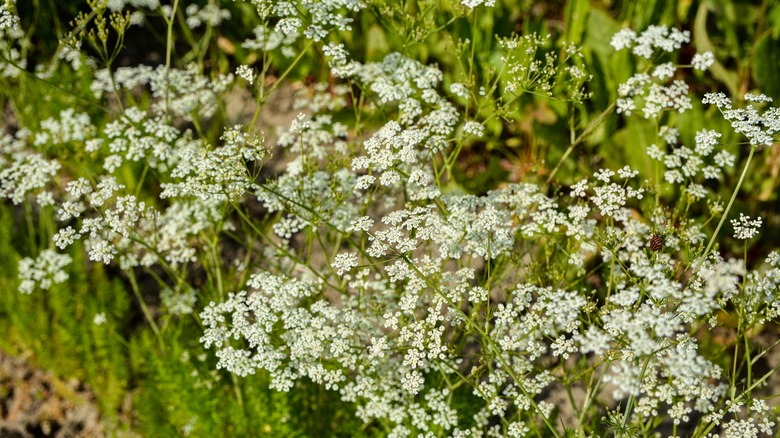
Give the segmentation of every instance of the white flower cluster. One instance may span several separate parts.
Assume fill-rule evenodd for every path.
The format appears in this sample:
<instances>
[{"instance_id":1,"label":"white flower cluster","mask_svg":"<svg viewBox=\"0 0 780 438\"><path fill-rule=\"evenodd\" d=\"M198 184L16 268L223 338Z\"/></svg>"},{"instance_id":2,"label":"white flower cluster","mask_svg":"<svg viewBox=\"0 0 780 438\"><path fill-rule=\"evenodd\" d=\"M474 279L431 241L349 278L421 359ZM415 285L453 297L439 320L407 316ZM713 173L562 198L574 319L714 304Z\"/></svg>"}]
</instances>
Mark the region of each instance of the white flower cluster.
<instances>
[{"instance_id":1,"label":"white flower cluster","mask_svg":"<svg viewBox=\"0 0 780 438\"><path fill-rule=\"evenodd\" d=\"M338 31L350 31L353 19L346 14L357 12L367 6L362 0L295 0L272 2L261 0L254 0L257 11L261 18L266 21L271 17L275 18L276 23L271 29L264 24L255 29L255 40L245 42L244 47L256 50L273 50L282 45L286 46L281 50L288 56L292 55L291 46L302 34L305 38L318 42L324 40L330 33Z\"/></svg>"},{"instance_id":2,"label":"white flower cluster","mask_svg":"<svg viewBox=\"0 0 780 438\"><path fill-rule=\"evenodd\" d=\"M337 271L337 275L341 276L346 272L348 272L358 265L357 254L351 253L341 253L336 256L331 266Z\"/></svg>"},{"instance_id":3,"label":"white flower cluster","mask_svg":"<svg viewBox=\"0 0 780 438\"><path fill-rule=\"evenodd\" d=\"M169 114L189 120L195 116L205 118L211 117L216 110L219 97L234 80L233 74L221 75L213 79L202 76L196 64L190 64L186 70L176 69L166 69L164 65L153 68L148 66L126 67L120 67L110 74L107 70L100 70L95 73L95 78L90 87L96 98L115 91L114 86L130 91L139 86L149 85L155 100L152 106L153 112L158 115L165 115Z\"/></svg>"},{"instance_id":4,"label":"white flower cluster","mask_svg":"<svg viewBox=\"0 0 780 438\"><path fill-rule=\"evenodd\" d=\"M186 19L186 23L189 28L194 29L198 28L204 23L212 27L217 26L224 21L230 20L231 16L230 11L226 9L220 9L218 5L214 4L206 4L201 8L196 4L190 4L185 9Z\"/></svg>"},{"instance_id":5,"label":"white flower cluster","mask_svg":"<svg viewBox=\"0 0 780 438\"><path fill-rule=\"evenodd\" d=\"M495 0L461 0L461 4L471 9L474 9L480 6L493 7L495 6Z\"/></svg>"},{"instance_id":6,"label":"white flower cluster","mask_svg":"<svg viewBox=\"0 0 780 438\"><path fill-rule=\"evenodd\" d=\"M15 30L19 27L18 26L19 18L13 13L9 10L9 6L8 1L0 5L0 32L4 32L6 29Z\"/></svg>"},{"instance_id":7,"label":"white flower cluster","mask_svg":"<svg viewBox=\"0 0 780 438\"><path fill-rule=\"evenodd\" d=\"M142 110L136 107L131 107L126 109L120 117L112 122L106 124L102 134L107 138L96 137L86 140L85 151L91 153L109 153L103 160L103 167L108 173L113 173L120 168L125 160L146 163L150 168L165 172L173 166L177 158L175 151L195 142L182 135L179 130L164 122L162 117L151 118Z\"/></svg>"},{"instance_id":8,"label":"white flower cluster","mask_svg":"<svg viewBox=\"0 0 780 438\"><path fill-rule=\"evenodd\" d=\"M255 72L249 67L245 65L239 65L236 70L236 75L246 81L251 85L254 83L255 77Z\"/></svg>"},{"instance_id":9,"label":"white flower cluster","mask_svg":"<svg viewBox=\"0 0 780 438\"><path fill-rule=\"evenodd\" d=\"M564 214L557 211L555 202L538 192L538 186L513 184L503 189L492 191L483 197L458 194L449 194L441 198L441 205L445 208L446 214L432 207L396 210L381 218L381 222L389 226L369 234L371 245L367 251L373 257L382 257L390 253L407 253L422 244L436 250L432 254L434 263L445 263L449 260L475 256L485 259L492 259L509 255L514 248L515 237L519 231L530 238L558 231L565 228L572 229L576 226L569 222Z\"/></svg>"},{"instance_id":10,"label":"white flower cluster","mask_svg":"<svg viewBox=\"0 0 780 438\"><path fill-rule=\"evenodd\" d=\"M766 104L772 102L771 98L762 94L756 95L749 94L745 95L745 100L750 104L744 108L733 109L731 101L724 93L706 93L702 103L716 105L730 123L733 129L747 137L751 145L771 145L775 143L775 137L780 131L780 108L770 107L760 113L756 107L760 104Z\"/></svg>"},{"instance_id":11,"label":"white flower cluster","mask_svg":"<svg viewBox=\"0 0 780 438\"><path fill-rule=\"evenodd\" d=\"M62 111L59 115L59 119L49 118L42 121L40 131L36 132L34 142L34 146L53 145L59 145L74 142L82 143L93 136L96 129L91 123L88 114L84 113L77 113L71 108Z\"/></svg>"},{"instance_id":12,"label":"white flower cluster","mask_svg":"<svg viewBox=\"0 0 780 438\"><path fill-rule=\"evenodd\" d=\"M612 371L603 378L616 386L613 396L620 401L630 393L640 400L636 415L650 415L663 410L673 419L685 422L692 405L697 412L708 413L724 393L723 386L707 383L720 380L720 369L701 357L692 338L686 337L685 322L692 316L709 314L720 308L717 303L733 295L739 278L730 264L704 264L699 285L687 291L682 284L669 279L668 259L650 260L643 251L648 227L632 217L625 205L628 199L641 199L643 190L611 182L614 175L626 181L636 177L638 172L626 167L617 171L599 170L591 201L620 222L623 228L609 227L617 258L630 269L617 276L624 279L608 302L617 308L605 308L597 324L582 326L582 317L588 304L585 293L520 284L493 313L490 336L502 350L496 354L511 354L513 369L534 373L521 380L510 379L500 368L490 374L490 384L482 384L475 393L486 402L486 416L533 410L529 396L540 393L555 380L548 372L536 372L536 361L547 355L566 357L577 353L621 351L622 359L612 362ZM374 221L368 217L355 218L349 229L367 234L371 244L367 251L371 258L409 253L423 244L438 258L408 256L410 260L399 259L385 268L388 283L367 280L368 268L348 277L350 290L377 290L371 294L379 299L400 286L397 304L379 301L385 307L384 322L367 319L364 334L351 333L370 343L366 353L371 361L400 361L393 374L383 374L379 380L362 373L353 378L349 367L336 374L346 382L340 389L346 400L359 402L358 414L362 419L406 417L393 408L393 398L375 405L377 390L369 385L381 381L383 391L397 385L402 394L424 392L426 378L420 366L452 350L442 340L443 333L465 322L455 310L463 303L484 304L491 293L474 282L474 270L440 271L438 266L476 254L486 259L508 255L515 249L514 237L519 230L526 236L566 231L571 237L593 236L589 208L568 216L559 212L557 204L538 193L534 185L519 185L488 193L486 197L448 195L441 197L446 217L433 208L399 209L382 216L383 228L372 231ZM267 303L287 287L297 291L297 280L272 278L269 274L261 274L249 284L256 289L260 278L271 283L252 294L241 294L222 304L212 304L203 319L212 321L203 342L219 344L221 365L242 374L273 363L272 374L283 381L274 387L288 389L291 383L282 376L307 376L332 387L340 387L326 377L336 370L302 371L279 371L288 355L278 353L283 344L255 349L267 353L258 354L216 341L237 336L244 339L267 339L268 335L249 335L260 327L270 330L266 317L249 317L259 325L245 326L246 306L255 311L254 303ZM339 253L332 265L339 277L361 263L357 253ZM332 352L330 337L306 346L310 351ZM225 327L215 313L233 315L232 327L241 327L242 333ZM357 295L343 294L339 312L348 312ZM289 314L298 318L320 310L320 302ZM588 197L589 187L585 181L572 189L573 195ZM299 327L316 323L289 322L290 316L280 316L286 327ZM653 301L639 305L640 286ZM665 303L679 303L679 313L667 311ZM662 387L654 383L661 375L669 381ZM380 329L386 327L399 335L391 338ZM293 340L309 335L294 330ZM622 195L611 201L615 185ZM331 325L328 331L339 334L340 326ZM423 322L418 318L422 308L428 316ZM437 319L454 325L439 325Z\"/></svg>"},{"instance_id":13,"label":"white flower cluster","mask_svg":"<svg viewBox=\"0 0 780 438\"><path fill-rule=\"evenodd\" d=\"M446 349L442 349L440 314L432 309L428 318L404 327L391 336L383 334L377 325L381 318L355 310L358 303L346 297L340 308L323 299L311 300L321 292L311 283L265 273L253 275L247 285L254 293L240 292L232 295L221 304L211 303L201 315L205 329L202 341L207 348L217 348L218 366L240 375L254 374L258 368L270 372L273 388L289 392L296 378L307 377L329 389L338 390L346 401L359 402L358 414L365 422L377 418L390 418L393 423L400 425L411 419L424 431L430 426L425 419L414 420L418 414L441 415L440 426L451 428L455 414L438 391L426 391L423 400L415 400L413 395L423 390L423 371L429 370L433 364L447 359ZM234 339L246 339L248 348L237 349L231 344ZM396 350L395 345L408 345L405 355L387 354ZM371 339L371 348L365 348L360 339Z\"/></svg>"},{"instance_id":14,"label":"white flower cluster","mask_svg":"<svg viewBox=\"0 0 780 438\"><path fill-rule=\"evenodd\" d=\"M377 178L382 186L393 186L401 180L401 172L418 163L417 147L426 139L422 131L413 129L403 130L397 122L391 120L372 137L363 144L368 155L355 158L352 163L352 170L370 169L373 175L367 175L360 178L362 188L368 189Z\"/></svg>"},{"instance_id":15,"label":"white flower cluster","mask_svg":"<svg viewBox=\"0 0 780 438\"><path fill-rule=\"evenodd\" d=\"M26 33L19 24L19 18L15 11L15 1L9 0L4 0L0 6L0 50L3 54L3 62L0 62L0 76L8 78L15 78L24 72L27 66L27 59L21 54L27 51L23 47L30 44L26 39Z\"/></svg>"},{"instance_id":16,"label":"white flower cluster","mask_svg":"<svg viewBox=\"0 0 780 438\"><path fill-rule=\"evenodd\" d=\"M171 169L170 176L179 182L161 184L161 198L176 198L194 196L204 200L235 201L252 187L254 180L249 171L249 163L256 163L259 168L267 153L263 146L264 138L243 132L241 125L226 129L221 139L225 142L222 146L213 148L198 142L192 142L176 150L176 166Z\"/></svg>"},{"instance_id":17,"label":"white flower cluster","mask_svg":"<svg viewBox=\"0 0 780 438\"><path fill-rule=\"evenodd\" d=\"M222 222L224 218L224 204L216 199L205 200L193 198L191 199L177 199L152 221L144 224L144 228L140 230L146 242L154 242L155 252L160 255L172 266L186 265L197 260L197 255L201 247L203 233L213 229L215 224ZM132 253L124 255L123 264L133 266L140 264L146 266L155 259L152 253L142 251L136 247ZM142 254L140 261L138 256L133 254Z\"/></svg>"},{"instance_id":18,"label":"white flower cluster","mask_svg":"<svg viewBox=\"0 0 780 438\"><path fill-rule=\"evenodd\" d=\"M228 129L223 137L225 145L210 152L203 144L163 122L161 117L150 118L138 108L130 107L116 121L108 123L103 130L104 137L93 137L95 130L86 115L64 111L58 120L48 118L34 138L35 145L56 148L64 143L93 155L104 156L103 165L107 172L115 172L124 160L141 161L149 168L171 176L174 181L161 183L164 193L176 192L181 198L173 200L160 212L128 193L115 177L104 175L99 177L96 185L83 178L66 183L64 197L51 191L42 191L37 195L40 206L57 204L58 220L65 222L53 238L57 247L64 249L80 238L85 240L91 260L110 264L118 255L120 267L149 266L161 262L176 266L194 261L199 250L198 240L203 232L223 220L223 202L242 193L254 182L246 164L263 160L266 154L260 137L243 133L240 128ZM61 167L57 162L44 160L43 155L24 149L30 132L19 129L15 137L2 135L0 157L3 167L0 173L0 193L18 203L23 201L26 193L46 187ZM201 197L200 201L184 195Z\"/></svg>"},{"instance_id":19,"label":"white flower cluster","mask_svg":"<svg viewBox=\"0 0 780 438\"><path fill-rule=\"evenodd\" d=\"M715 434L711 436L714 438L736 438L740 437L751 438L757 438L763 435L771 436L775 431L776 422L772 420L771 410L764 400L760 398L751 398L747 404L740 399L733 401L729 400L726 403L725 409L721 409L706 416L705 420L709 422L720 426L722 434ZM737 418L726 421L724 417L729 414L734 414Z\"/></svg>"},{"instance_id":20,"label":"white flower cluster","mask_svg":"<svg viewBox=\"0 0 780 438\"><path fill-rule=\"evenodd\" d=\"M635 55L649 59L653 56L655 49L660 49L667 52L672 52L681 48L682 44L690 42L690 32L664 26L651 25L644 31L638 35L631 29L624 29L615 34L611 41L611 45L618 51L625 49L630 48Z\"/></svg>"},{"instance_id":21,"label":"white flower cluster","mask_svg":"<svg viewBox=\"0 0 780 438\"><path fill-rule=\"evenodd\" d=\"M720 146L721 133L704 128L695 134L695 147L680 145L676 129L662 125L657 135L665 144L648 148L648 155L664 167L664 180L687 195L678 208L666 209L660 201L648 215L648 190L633 167L604 168L562 190L530 183L507 183L480 195L465 193L451 169L463 142L486 134L487 121L457 106L504 95L495 110L525 92L552 93L561 77L573 84L565 99L584 99L587 79L577 48L565 47L562 63L554 53L539 53L549 39L534 35L501 40L505 64L490 90L467 81L448 86L453 102L443 93L444 73L438 69L393 52L378 62L358 62L336 41L323 44L335 83L300 88L295 109L303 111L277 139L279 150L289 158L271 174L260 170L269 156L262 137L239 125L224 130L217 146L175 127L177 121L211 118L233 75L208 79L193 65L184 70L138 67L96 72L95 96L150 87L152 98L148 110L128 104L116 119L97 129L87 115L68 110L42 122L39 131L0 135L0 197L19 205L33 192L41 206L53 205L61 225L52 242L62 250L82 238L91 260L130 269L160 265L176 286L161 287L160 302L170 315L188 315L198 310L198 291L177 276L189 269L207 269L204 252L220 270L220 257L227 257L226 235L247 255L220 282L234 285L224 302L210 302L200 314L204 330L200 343L216 352L219 368L243 376L267 371L274 389L290 392L298 379L309 379L354 404L361 422L383 424L390 436L524 436L555 414L552 394L588 378L586 406L629 405L619 413L608 407L607 416L633 426L662 415L676 425L704 416L729 436L752 436L772 430L769 409L759 398L744 402L729 389L724 371L701 352L696 328L730 308L750 309L739 323L764 323L780 317L780 254L770 254L763 270L749 271L744 261L725 260L717 253L705 255L694 272L686 261L702 246L706 222L683 217L694 202L716 200L705 180L718 180L737 158ZM350 30L350 14L366 7L360 0L253 1L263 21L244 48L292 55L300 35L317 42L332 38L330 32ZM647 119L692 108L686 83L674 79L676 66L668 62L633 76L618 89L617 113L629 115L640 107ZM752 144L772 144L780 126L778 109L756 110L771 99L749 94L747 108L735 110L724 94L706 96ZM640 35L626 29L613 37L612 46L649 60L656 50L671 52L690 40L689 33L653 25ZM27 293L64 281L70 257L49 249L19 262L20 292ZM92 157L106 172L93 178L59 175L60 165L45 154L65 145ZM230 15L212 5L186 7L188 26L217 25ZM467 429L451 393L462 386L477 403ZM732 222L736 239L754 239L763 221L742 215ZM353 111L380 121L371 132L344 124ZM129 162L142 164L144 175L139 181L118 179ZM692 67L703 70L715 61L710 52L693 56ZM460 9L494 5L493 0L462 0ZM256 73L244 64L234 74L252 84ZM105 314L97 313L94 324L105 324ZM154 3L134 0L115 5ZM59 183L60 190L38 193Z\"/></svg>"},{"instance_id":22,"label":"white flower cluster","mask_svg":"<svg viewBox=\"0 0 780 438\"><path fill-rule=\"evenodd\" d=\"M748 313L752 319L761 324L780 316L780 253L774 251L767 256L765 262L766 267L763 271L755 270L748 273L748 280L744 296L747 302L747 308L753 311Z\"/></svg>"},{"instance_id":23,"label":"white flower cluster","mask_svg":"<svg viewBox=\"0 0 780 438\"><path fill-rule=\"evenodd\" d=\"M443 78L443 73L434 66L426 66L417 61L405 57L398 53L391 53L380 63L361 64L355 61L350 61L343 66L334 68L334 72L344 78L356 78L374 93L380 105L388 105L397 102L400 113L400 126L416 129L426 140L422 143L427 149L438 150L443 146L445 137L452 133L460 117L455 106L439 93L438 88Z\"/></svg>"},{"instance_id":24,"label":"white flower cluster","mask_svg":"<svg viewBox=\"0 0 780 438\"><path fill-rule=\"evenodd\" d=\"M127 269L137 266L150 266L164 261L174 266L194 261L198 246L196 241L202 232L211 228L222 219L221 203L215 200L198 201L185 199L175 200L161 213L143 202L139 202L134 195L122 194L125 187L117 183L116 178L104 176L94 188L85 178L73 181L66 186L67 194L58 211L59 219L66 222L78 221L63 227L52 237L57 248L64 249L79 239L85 239L91 260L109 264L118 254L121 268Z\"/></svg>"},{"instance_id":25,"label":"white flower cluster","mask_svg":"<svg viewBox=\"0 0 780 438\"><path fill-rule=\"evenodd\" d=\"M709 51L702 53L696 53L693 57L691 63L692 67L697 70L705 71L714 64L715 60L713 53Z\"/></svg>"},{"instance_id":26,"label":"white flower cluster","mask_svg":"<svg viewBox=\"0 0 780 438\"><path fill-rule=\"evenodd\" d=\"M618 92L620 97L617 101L617 113L629 115L641 108L636 105L639 101L645 118L656 118L665 110L674 110L681 113L692 108L688 94L688 86L682 80L675 80L669 85L662 84L675 76L677 67L671 62L655 65L651 74L643 72L635 74L619 87ZM611 44L618 51L633 47L632 53L639 57L650 59L653 55L656 48L670 53L680 48L682 44L690 41L690 32L664 26L651 26L639 35L629 29L623 29L613 36ZM714 62L714 56L711 52L695 53L690 65L697 70L707 70Z\"/></svg>"},{"instance_id":27,"label":"white flower cluster","mask_svg":"<svg viewBox=\"0 0 780 438\"><path fill-rule=\"evenodd\" d=\"M618 170L617 174L622 183L613 182L615 172L608 169L601 169L593 175L598 182L589 183L587 179L579 182L573 186L570 195L574 198L588 198L599 211L602 216L615 218L619 221L624 222L628 220L631 212L625 207L630 199L641 200L644 196L644 188L634 188L626 183L637 176L638 172L626 166ZM570 216L576 223L585 219L590 211L589 207L570 207ZM588 197L588 192L592 188L594 195ZM572 229L572 234L578 234Z\"/></svg>"},{"instance_id":28,"label":"white flower cluster","mask_svg":"<svg viewBox=\"0 0 780 438\"><path fill-rule=\"evenodd\" d=\"M19 292L26 294L30 294L37 288L45 290L50 289L52 285L65 282L69 277L63 269L72 262L72 258L66 254L60 254L52 249L46 249L41 252L36 259L24 258L19 261L18 268L18 274L20 281Z\"/></svg>"},{"instance_id":29,"label":"white flower cluster","mask_svg":"<svg viewBox=\"0 0 780 438\"><path fill-rule=\"evenodd\" d=\"M758 235L758 231L762 224L762 218L751 219L750 217L740 213L739 219L732 219L731 222L734 229L734 236L736 239L745 240L752 239Z\"/></svg>"},{"instance_id":30,"label":"white flower cluster","mask_svg":"<svg viewBox=\"0 0 780 438\"><path fill-rule=\"evenodd\" d=\"M134 245L130 237L136 234L142 219L153 214L144 202L138 202L134 195L114 195L123 188L113 177L104 177L94 190L88 181L83 178L69 183L66 189L68 195L58 211L60 221L68 221L74 218L79 218L87 209L86 200L90 207L102 212L98 217L85 217L81 222L81 228L77 231L69 226L60 230L53 238L59 249L64 249L78 239L86 237L90 260L107 264L112 261L120 248L126 248ZM113 205L108 204L113 200Z\"/></svg>"},{"instance_id":31,"label":"white flower cluster","mask_svg":"<svg viewBox=\"0 0 780 438\"><path fill-rule=\"evenodd\" d=\"M713 130L702 130L697 133L695 139L696 146L692 149L684 145L677 145L678 141L677 130L664 126L659 136L666 140L667 145L662 148L655 144L651 145L646 152L653 159L663 163L666 169L664 173L664 180L670 184L687 184L685 189L687 194L694 201L704 199L709 191L701 184L702 180L713 179L717 180L722 178L725 168L734 166L736 158L733 154L723 149L714 154L721 134ZM667 148L671 148L671 152L667 152Z\"/></svg>"},{"instance_id":32,"label":"white flower cluster","mask_svg":"<svg viewBox=\"0 0 780 438\"><path fill-rule=\"evenodd\" d=\"M652 80L651 76L646 73L637 73L619 87L618 92L620 97L617 101L617 114L623 113L628 116L638 109L636 101L640 101L642 105L641 109L646 119L657 118L665 110L672 110L682 113L692 108L688 92L688 85L680 80L674 80L670 85L662 85ZM654 72L655 77L665 80L673 76L668 67Z\"/></svg>"},{"instance_id":33,"label":"white flower cluster","mask_svg":"<svg viewBox=\"0 0 780 438\"><path fill-rule=\"evenodd\" d=\"M56 175L61 166L56 160L48 160L41 154L30 151L14 153L10 158L11 162L0 171L0 198L10 198L15 205L24 202L26 193L39 189L45 188L50 182L52 177ZM39 203L46 205L51 204L51 200L43 194L38 194Z\"/></svg>"},{"instance_id":34,"label":"white flower cluster","mask_svg":"<svg viewBox=\"0 0 780 438\"><path fill-rule=\"evenodd\" d=\"M138 8L146 8L152 10L161 6L159 0L108 0L106 7L113 11L118 11L127 8L128 5Z\"/></svg>"}]
</instances>

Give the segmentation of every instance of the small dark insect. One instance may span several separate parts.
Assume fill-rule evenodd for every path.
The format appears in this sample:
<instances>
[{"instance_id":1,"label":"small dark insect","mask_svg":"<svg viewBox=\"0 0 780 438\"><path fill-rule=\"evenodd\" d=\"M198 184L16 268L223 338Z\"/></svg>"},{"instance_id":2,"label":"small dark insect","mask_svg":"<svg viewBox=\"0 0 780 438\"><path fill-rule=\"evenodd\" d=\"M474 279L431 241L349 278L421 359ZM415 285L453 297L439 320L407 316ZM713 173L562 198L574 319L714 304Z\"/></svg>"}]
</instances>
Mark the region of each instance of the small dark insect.
<instances>
[{"instance_id":1,"label":"small dark insect","mask_svg":"<svg viewBox=\"0 0 780 438\"><path fill-rule=\"evenodd\" d=\"M654 235L653 235L650 241L650 249L655 252L659 251L663 246L664 242L663 236L656 234Z\"/></svg>"}]
</instances>

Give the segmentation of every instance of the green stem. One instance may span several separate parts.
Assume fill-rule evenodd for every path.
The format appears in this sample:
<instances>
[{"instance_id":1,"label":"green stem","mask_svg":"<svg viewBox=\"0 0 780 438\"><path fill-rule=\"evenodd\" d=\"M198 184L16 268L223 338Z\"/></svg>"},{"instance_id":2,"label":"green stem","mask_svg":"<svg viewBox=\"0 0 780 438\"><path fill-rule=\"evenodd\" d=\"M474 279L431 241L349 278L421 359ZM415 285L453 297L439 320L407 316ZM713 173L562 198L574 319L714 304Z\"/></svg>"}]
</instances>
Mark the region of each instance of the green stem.
<instances>
[{"instance_id":1,"label":"green stem","mask_svg":"<svg viewBox=\"0 0 780 438\"><path fill-rule=\"evenodd\" d=\"M175 15L178 8L178 0L174 0L170 17L165 17L168 26L167 29L166 54L165 73L166 90L165 91L165 109L167 115L170 107L170 80L169 76L171 64L171 56L173 48L173 27L175 20Z\"/></svg>"},{"instance_id":2,"label":"green stem","mask_svg":"<svg viewBox=\"0 0 780 438\"><path fill-rule=\"evenodd\" d=\"M41 78L17 64L0 52L0 60L20 71L23 76L28 77L40 82L53 89L55 89L68 95L86 104L100 109L108 113L118 113L115 109L111 109L85 97L76 94L48 80Z\"/></svg>"},{"instance_id":3,"label":"green stem","mask_svg":"<svg viewBox=\"0 0 780 438\"><path fill-rule=\"evenodd\" d=\"M165 344L158 327L140 292L135 276L135 273L131 270L127 270L127 276L130 282L132 290L138 301L144 315L148 321L160 345L161 350L165 351Z\"/></svg>"},{"instance_id":4,"label":"green stem","mask_svg":"<svg viewBox=\"0 0 780 438\"><path fill-rule=\"evenodd\" d=\"M752 145L746 162L739 180L737 184L718 224L715 231L711 237L706 248L692 274L695 275L709 254L713 246L719 232L728 215L728 214L743 183L755 151L758 145Z\"/></svg>"},{"instance_id":5,"label":"green stem","mask_svg":"<svg viewBox=\"0 0 780 438\"><path fill-rule=\"evenodd\" d=\"M549 175L545 183L549 185L563 163L568 157L577 145L583 142L586 137L597 127L601 124L608 114L609 114L616 108L616 104L614 101L610 106L599 115L577 138L573 140L563 155Z\"/></svg>"},{"instance_id":6,"label":"green stem","mask_svg":"<svg viewBox=\"0 0 780 438\"><path fill-rule=\"evenodd\" d=\"M309 42L285 71L276 79L274 83L267 91L263 91L264 84L260 83L261 91L261 95L259 96L257 109L249 126L250 131L255 125L259 117L263 102L271 92L279 86L284 78L287 76L300 61L304 55L313 44L313 40Z\"/></svg>"}]
</instances>

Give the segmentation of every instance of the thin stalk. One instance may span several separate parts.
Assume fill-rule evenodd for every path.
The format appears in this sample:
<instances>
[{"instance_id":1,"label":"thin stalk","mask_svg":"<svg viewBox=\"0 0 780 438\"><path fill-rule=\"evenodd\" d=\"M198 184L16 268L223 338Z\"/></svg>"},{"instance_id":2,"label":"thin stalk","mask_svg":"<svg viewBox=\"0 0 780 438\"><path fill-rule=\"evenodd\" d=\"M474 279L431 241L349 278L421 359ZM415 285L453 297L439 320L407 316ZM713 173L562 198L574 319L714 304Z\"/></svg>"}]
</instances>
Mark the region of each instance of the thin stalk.
<instances>
[{"instance_id":1,"label":"thin stalk","mask_svg":"<svg viewBox=\"0 0 780 438\"><path fill-rule=\"evenodd\" d=\"M308 43L286 70L275 80L273 85L266 91L261 88L265 85L260 83L261 89L261 94L258 100L258 105L252 120L249 126L250 131L255 125L259 117L262 106L267 95L269 95L280 85L283 80L294 68L313 44L313 41L309 41Z\"/></svg>"},{"instance_id":2,"label":"thin stalk","mask_svg":"<svg viewBox=\"0 0 780 438\"><path fill-rule=\"evenodd\" d=\"M758 145L752 145L746 162L739 180L734 190L727 206L724 211L715 231L711 237L706 248L693 272L693 276L697 273L702 264L709 254L713 246L719 232L728 215L728 214L743 183L757 146Z\"/></svg>"},{"instance_id":3,"label":"thin stalk","mask_svg":"<svg viewBox=\"0 0 780 438\"><path fill-rule=\"evenodd\" d=\"M750 326L747 314L748 310L746 309L747 297L745 296L748 283L747 262L747 240L745 240L743 246L743 258L745 265L745 271L743 275L743 283L740 291L741 301L741 312L744 316L745 321L748 326L744 330L744 346L745 350L744 357L744 362L746 366L747 378L746 384L749 388L752 382L752 366L751 353L749 341L749 336Z\"/></svg>"},{"instance_id":4,"label":"thin stalk","mask_svg":"<svg viewBox=\"0 0 780 438\"><path fill-rule=\"evenodd\" d=\"M144 315L148 321L160 345L161 350L165 351L165 345L159 329L141 294L133 270L127 270L128 276L133 292L137 299Z\"/></svg>"},{"instance_id":5,"label":"thin stalk","mask_svg":"<svg viewBox=\"0 0 780 438\"><path fill-rule=\"evenodd\" d=\"M62 92L85 104L98 108L108 113L118 113L115 109L111 109L96 102L79 95L45 79L39 77L33 73L20 66L5 56L0 51L0 61L12 66L21 72L21 74L40 82L51 88Z\"/></svg>"},{"instance_id":6,"label":"thin stalk","mask_svg":"<svg viewBox=\"0 0 780 438\"><path fill-rule=\"evenodd\" d=\"M593 130L601 124L606 117L608 115L615 109L616 103L614 102L606 109L576 138L572 142L549 175L545 183L549 185L563 163L573 151L576 146L583 142L586 137L591 134Z\"/></svg>"},{"instance_id":7,"label":"thin stalk","mask_svg":"<svg viewBox=\"0 0 780 438\"><path fill-rule=\"evenodd\" d=\"M166 54L165 73L166 90L165 91L165 110L167 116L170 106L170 76L171 58L173 47L173 27L175 20L175 14L178 9L178 0L174 0L170 17L165 17L168 26L167 29Z\"/></svg>"}]
</instances>

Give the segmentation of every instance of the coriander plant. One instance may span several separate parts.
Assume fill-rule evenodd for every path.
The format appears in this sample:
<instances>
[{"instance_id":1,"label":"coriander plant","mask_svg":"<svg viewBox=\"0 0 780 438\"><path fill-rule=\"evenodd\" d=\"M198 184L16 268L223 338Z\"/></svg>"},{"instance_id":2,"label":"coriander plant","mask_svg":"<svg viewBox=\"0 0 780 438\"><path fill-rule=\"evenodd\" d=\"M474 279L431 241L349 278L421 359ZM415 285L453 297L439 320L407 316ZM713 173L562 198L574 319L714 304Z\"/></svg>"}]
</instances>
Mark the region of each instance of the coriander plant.
<instances>
[{"instance_id":1,"label":"coriander plant","mask_svg":"<svg viewBox=\"0 0 780 438\"><path fill-rule=\"evenodd\" d=\"M207 387L233 384L239 404L243 403L239 381L258 379L274 391L293 393L321 385L328 399L340 401L355 425L337 433L390 436L755 437L778 434L777 382L780 304L780 258L775 217L753 206L758 157L775 156L780 114L771 97L753 88L726 95L707 74L722 67L712 51L696 51L690 30L657 23L635 29L622 25L600 45L529 23L504 34L495 20L517 8L509 2L463 0L402 2L375 0L210 1L88 0L49 58L33 58L16 2L5 0L0 10L0 43L4 109L14 117L4 124L0 144L0 196L23 230L16 267L18 293L47 296L62 292L77 265L106 265L108 276L119 278L153 338L152 352L183 352L213 366ZM476 160L483 174L492 158L516 156L521 172L496 171L491 183L475 189L464 162ZM129 64L123 51L148 32L157 36L157 61ZM195 414L176 427L179 434L214 435ZM641 133L646 146L629 138L609 157L620 125ZM291 112L283 125L267 121L285 92ZM619 72L607 73L589 43L623 65ZM38 110L26 102L34 88L56 105ZM239 98L249 110L237 115L229 106ZM96 312L88 320L103 327L108 316ZM177 342L184 330L196 331L189 344ZM557 132L531 141L535 130Z\"/></svg>"}]
</instances>

